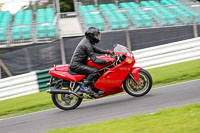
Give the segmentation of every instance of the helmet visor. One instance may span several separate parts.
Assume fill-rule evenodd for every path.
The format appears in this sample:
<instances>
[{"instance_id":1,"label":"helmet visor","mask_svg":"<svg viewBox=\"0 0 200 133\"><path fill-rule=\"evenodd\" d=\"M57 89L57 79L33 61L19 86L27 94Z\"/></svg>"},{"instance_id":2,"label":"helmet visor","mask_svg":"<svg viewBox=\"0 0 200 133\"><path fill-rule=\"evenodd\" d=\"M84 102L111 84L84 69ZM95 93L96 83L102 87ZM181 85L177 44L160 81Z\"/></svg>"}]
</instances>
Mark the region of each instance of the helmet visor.
<instances>
[{"instance_id":1,"label":"helmet visor","mask_svg":"<svg viewBox=\"0 0 200 133\"><path fill-rule=\"evenodd\" d=\"M101 33L99 32L97 33L94 34L94 35L97 40L101 40Z\"/></svg>"}]
</instances>

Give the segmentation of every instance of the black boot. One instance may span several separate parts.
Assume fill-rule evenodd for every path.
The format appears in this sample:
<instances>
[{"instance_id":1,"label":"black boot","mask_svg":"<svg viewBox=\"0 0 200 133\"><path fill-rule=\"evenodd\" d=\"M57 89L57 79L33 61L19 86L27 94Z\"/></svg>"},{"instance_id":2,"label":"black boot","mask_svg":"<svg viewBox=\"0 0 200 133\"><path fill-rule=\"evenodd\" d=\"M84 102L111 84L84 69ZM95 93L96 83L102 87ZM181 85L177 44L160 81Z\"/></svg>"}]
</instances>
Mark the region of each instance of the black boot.
<instances>
[{"instance_id":1,"label":"black boot","mask_svg":"<svg viewBox=\"0 0 200 133\"><path fill-rule=\"evenodd\" d=\"M91 94L91 84L90 86L91 83L86 79L84 79L84 81L82 85L80 90L85 93L90 94Z\"/></svg>"},{"instance_id":2,"label":"black boot","mask_svg":"<svg viewBox=\"0 0 200 133\"><path fill-rule=\"evenodd\" d=\"M100 96L103 95L105 92L106 91L100 90L96 93Z\"/></svg>"},{"instance_id":3,"label":"black boot","mask_svg":"<svg viewBox=\"0 0 200 133\"><path fill-rule=\"evenodd\" d=\"M88 85L91 87L91 91L92 91L94 96L97 97L103 95L105 92L102 90L100 90L94 87L94 84L97 79L98 79L98 73L91 73L91 75L90 73L84 81L85 86L89 86Z\"/></svg>"},{"instance_id":4,"label":"black boot","mask_svg":"<svg viewBox=\"0 0 200 133\"><path fill-rule=\"evenodd\" d=\"M87 94L91 94L91 90L89 86L87 86L84 84L83 83L80 89L80 91L86 93Z\"/></svg>"}]
</instances>

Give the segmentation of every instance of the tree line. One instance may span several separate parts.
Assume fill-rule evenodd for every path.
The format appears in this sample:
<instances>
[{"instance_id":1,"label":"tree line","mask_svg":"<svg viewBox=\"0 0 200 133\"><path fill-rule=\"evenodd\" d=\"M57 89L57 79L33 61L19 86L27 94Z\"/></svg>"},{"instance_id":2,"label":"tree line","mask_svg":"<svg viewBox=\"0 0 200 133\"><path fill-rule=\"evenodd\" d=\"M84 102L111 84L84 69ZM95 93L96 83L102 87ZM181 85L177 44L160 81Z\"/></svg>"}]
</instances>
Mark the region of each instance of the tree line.
<instances>
[{"instance_id":1,"label":"tree line","mask_svg":"<svg viewBox=\"0 0 200 133\"><path fill-rule=\"evenodd\" d=\"M60 11L63 12L73 12L74 10L74 5L73 0L60 0Z\"/></svg>"},{"instance_id":2,"label":"tree line","mask_svg":"<svg viewBox=\"0 0 200 133\"><path fill-rule=\"evenodd\" d=\"M74 5L73 0L60 0L60 8L61 12L73 12L74 10ZM200 0L197 0L198 1L200 2ZM195 1L196 1L196 0L192 0Z\"/></svg>"}]
</instances>

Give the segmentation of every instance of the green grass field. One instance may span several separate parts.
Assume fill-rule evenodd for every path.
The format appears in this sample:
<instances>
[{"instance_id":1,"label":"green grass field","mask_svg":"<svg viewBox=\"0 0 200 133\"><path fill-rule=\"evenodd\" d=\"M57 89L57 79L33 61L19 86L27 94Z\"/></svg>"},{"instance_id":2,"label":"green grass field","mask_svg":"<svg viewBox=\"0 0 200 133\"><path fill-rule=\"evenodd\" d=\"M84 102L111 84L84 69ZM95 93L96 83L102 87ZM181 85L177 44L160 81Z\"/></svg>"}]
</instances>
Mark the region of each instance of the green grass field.
<instances>
[{"instance_id":1,"label":"green grass field","mask_svg":"<svg viewBox=\"0 0 200 133\"><path fill-rule=\"evenodd\" d=\"M6 100L2 101L0 101L0 119L7 118L15 116L29 113L43 110L52 108L56 107L52 103L50 95L45 92L40 92L42 93L38 93L30 95L20 97ZM162 86L174 83L197 79L200 79L200 59L198 60L197 60L176 64L148 70L152 76L153 80L153 86L154 88L160 86Z\"/></svg>"},{"instance_id":2,"label":"green grass field","mask_svg":"<svg viewBox=\"0 0 200 133\"><path fill-rule=\"evenodd\" d=\"M185 106L178 108L173 108L164 110L151 114L146 114L136 115L126 118L110 120L108 121L97 123L87 125L76 127L75 127L53 130L46 133L200 133L200 104L192 104L190 105Z\"/></svg>"}]
</instances>

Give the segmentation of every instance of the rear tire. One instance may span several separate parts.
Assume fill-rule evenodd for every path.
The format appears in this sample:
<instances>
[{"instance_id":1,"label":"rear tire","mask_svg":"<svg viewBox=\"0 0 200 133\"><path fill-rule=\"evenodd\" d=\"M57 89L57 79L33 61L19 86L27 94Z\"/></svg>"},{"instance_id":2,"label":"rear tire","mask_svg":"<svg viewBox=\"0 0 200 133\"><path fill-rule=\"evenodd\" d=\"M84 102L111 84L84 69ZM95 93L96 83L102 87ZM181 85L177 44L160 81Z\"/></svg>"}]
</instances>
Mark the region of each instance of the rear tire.
<instances>
[{"instance_id":1,"label":"rear tire","mask_svg":"<svg viewBox=\"0 0 200 133\"><path fill-rule=\"evenodd\" d=\"M82 102L82 98L80 98L72 94L51 94L52 100L55 105L56 106L61 109L64 110L69 110L77 108L81 103ZM62 82L58 82L57 84L56 82L55 88L58 89L69 89L69 86L68 88L64 88L62 85ZM75 99L74 103L71 103L73 99L74 101Z\"/></svg>"},{"instance_id":2,"label":"rear tire","mask_svg":"<svg viewBox=\"0 0 200 133\"><path fill-rule=\"evenodd\" d=\"M140 81L139 79L138 86L135 82L134 79L131 78L131 76L128 76L126 80L125 80L123 84L124 88L124 89L129 95L137 97L143 96L145 95L151 90L152 86L152 78L150 74L148 73L149 72L141 68L139 71L138 75L139 74Z\"/></svg>"}]
</instances>

